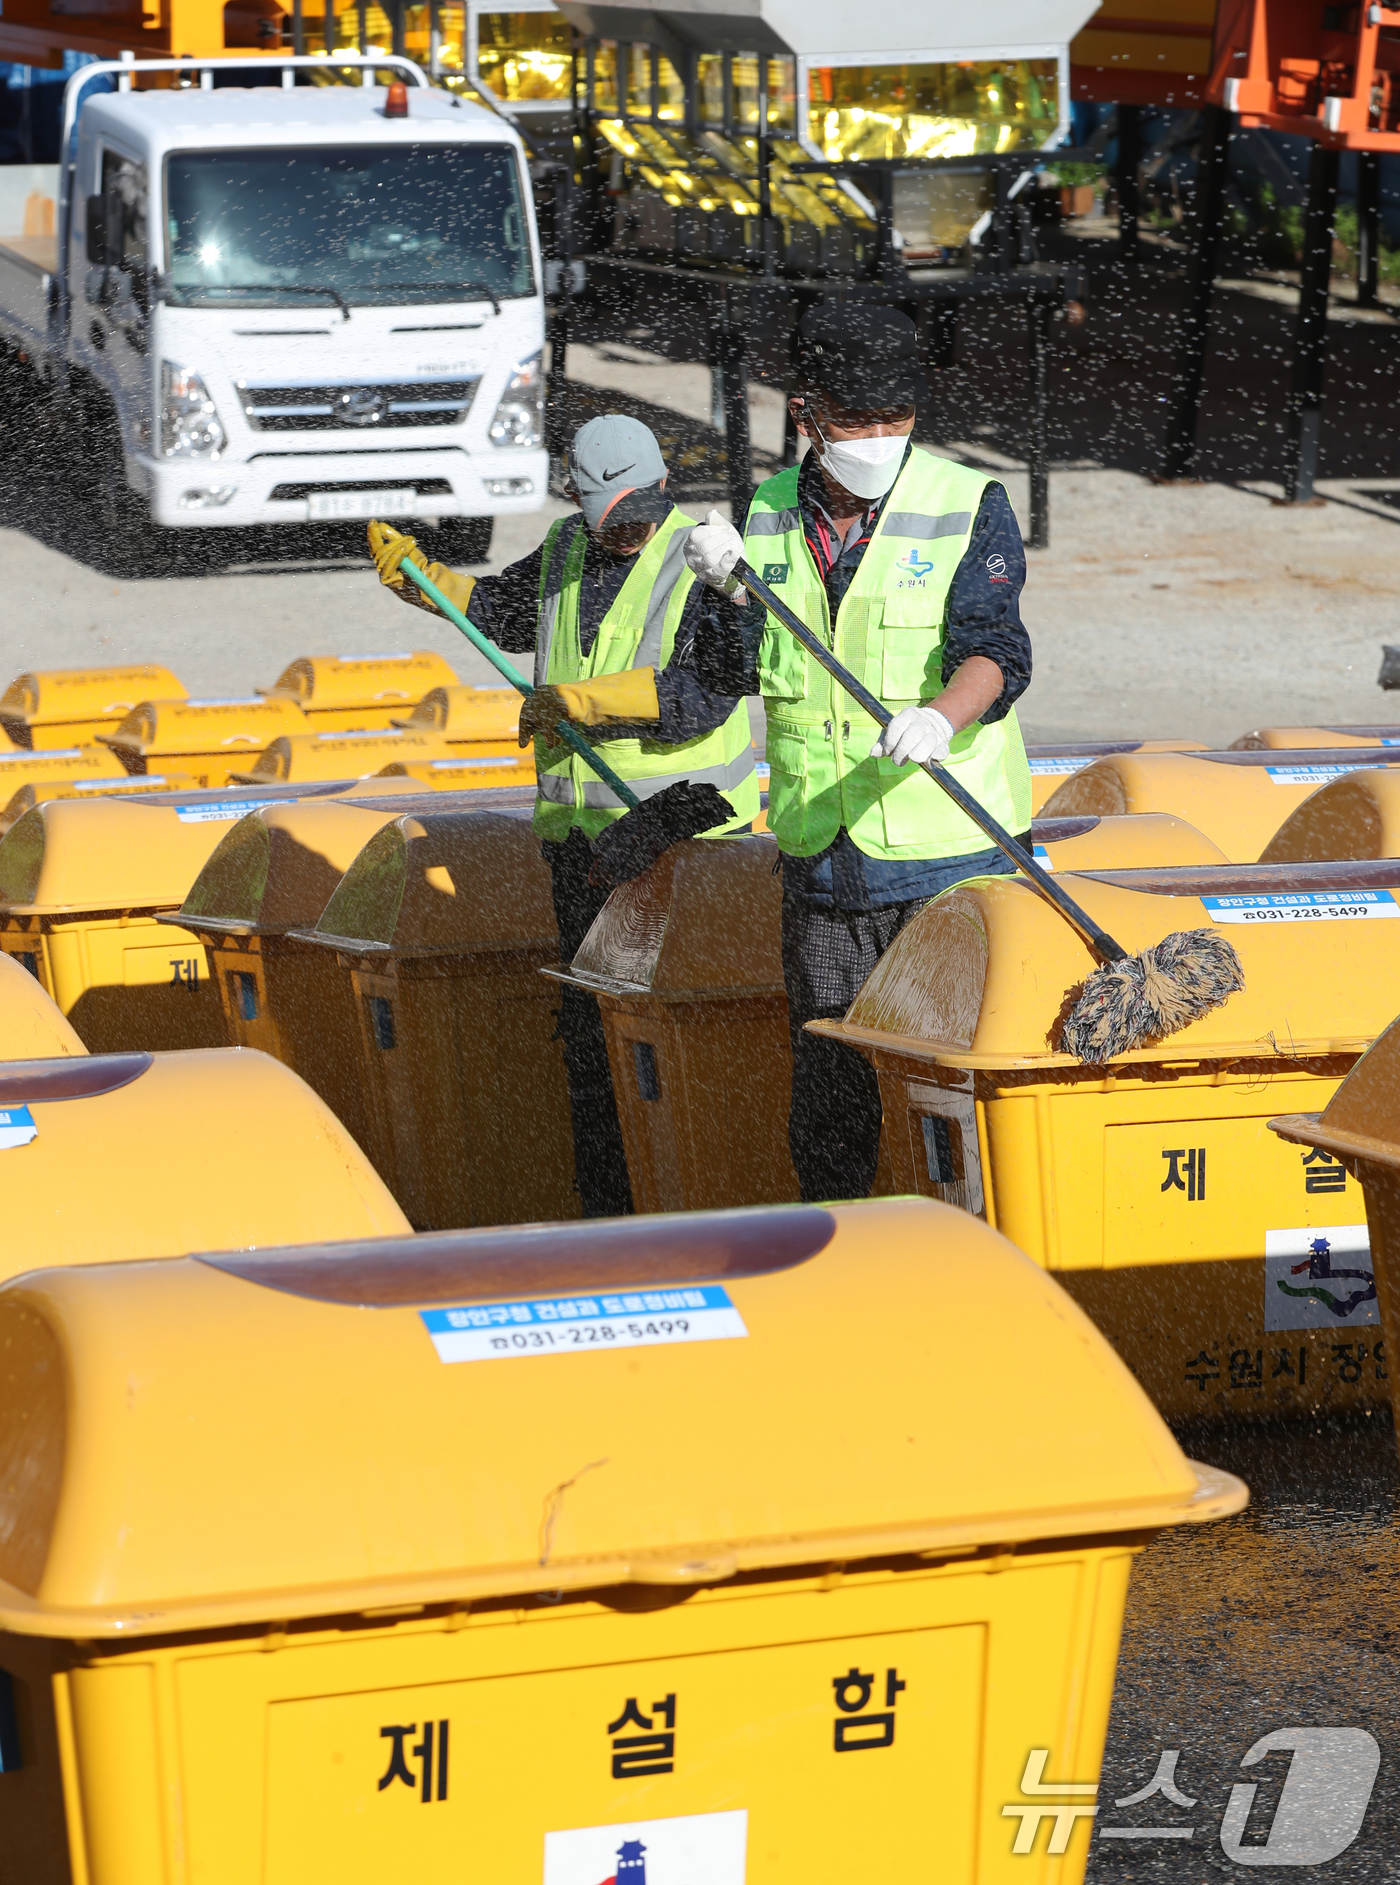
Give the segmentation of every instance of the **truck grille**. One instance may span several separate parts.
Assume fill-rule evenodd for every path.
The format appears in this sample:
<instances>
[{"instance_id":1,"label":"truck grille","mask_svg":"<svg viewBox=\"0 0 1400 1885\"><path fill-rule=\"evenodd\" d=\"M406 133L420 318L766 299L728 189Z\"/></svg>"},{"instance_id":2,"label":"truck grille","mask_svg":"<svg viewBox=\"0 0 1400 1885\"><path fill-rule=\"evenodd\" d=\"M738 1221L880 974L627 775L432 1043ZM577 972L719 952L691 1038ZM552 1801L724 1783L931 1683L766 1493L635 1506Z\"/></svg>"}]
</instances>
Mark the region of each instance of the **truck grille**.
<instances>
[{"instance_id":1,"label":"truck grille","mask_svg":"<svg viewBox=\"0 0 1400 1885\"><path fill-rule=\"evenodd\" d=\"M460 423L468 415L480 378L436 382L305 385L238 384L239 397L251 428L260 432L314 431L331 429L374 430Z\"/></svg>"}]
</instances>

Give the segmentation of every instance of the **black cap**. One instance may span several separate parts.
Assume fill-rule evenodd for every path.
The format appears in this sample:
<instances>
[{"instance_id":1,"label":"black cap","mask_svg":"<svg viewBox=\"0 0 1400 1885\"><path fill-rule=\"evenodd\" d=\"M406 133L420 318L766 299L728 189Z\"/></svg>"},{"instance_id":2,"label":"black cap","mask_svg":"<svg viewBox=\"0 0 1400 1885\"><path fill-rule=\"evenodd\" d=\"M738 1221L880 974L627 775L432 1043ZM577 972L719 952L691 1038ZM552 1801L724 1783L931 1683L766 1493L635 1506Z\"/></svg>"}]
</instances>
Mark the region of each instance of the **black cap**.
<instances>
[{"instance_id":1,"label":"black cap","mask_svg":"<svg viewBox=\"0 0 1400 1885\"><path fill-rule=\"evenodd\" d=\"M822 303L806 312L798 329L797 383L800 391L823 393L842 407L859 410L917 404L928 397L927 382L918 360L916 327L906 314L892 307L859 303Z\"/></svg>"}]
</instances>

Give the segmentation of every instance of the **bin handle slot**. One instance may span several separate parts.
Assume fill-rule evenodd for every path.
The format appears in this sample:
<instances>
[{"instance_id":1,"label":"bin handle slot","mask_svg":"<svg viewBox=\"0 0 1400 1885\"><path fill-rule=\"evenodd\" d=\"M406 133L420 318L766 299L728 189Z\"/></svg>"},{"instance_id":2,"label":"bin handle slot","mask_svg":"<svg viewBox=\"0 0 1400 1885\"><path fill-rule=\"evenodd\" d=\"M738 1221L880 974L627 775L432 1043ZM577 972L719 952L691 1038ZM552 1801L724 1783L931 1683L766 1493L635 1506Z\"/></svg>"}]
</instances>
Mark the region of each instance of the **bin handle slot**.
<instances>
[{"instance_id":1,"label":"bin handle slot","mask_svg":"<svg viewBox=\"0 0 1400 1885\"><path fill-rule=\"evenodd\" d=\"M153 1063L153 1055L147 1052L128 1052L103 1055L59 1057L6 1063L0 1071L0 1107L99 1097L135 1082Z\"/></svg>"},{"instance_id":2,"label":"bin handle slot","mask_svg":"<svg viewBox=\"0 0 1400 1885\"><path fill-rule=\"evenodd\" d=\"M1033 819L1031 829L1033 842L1042 843L1061 842L1087 834L1097 828L1101 821L1099 815L1084 815Z\"/></svg>"},{"instance_id":3,"label":"bin handle slot","mask_svg":"<svg viewBox=\"0 0 1400 1885\"><path fill-rule=\"evenodd\" d=\"M1400 889L1400 860L1383 858L1320 862L1238 865L1194 865L1075 871L1076 877L1150 894L1188 896L1281 893L1314 889L1341 890L1372 888Z\"/></svg>"},{"instance_id":4,"label":"bin handle slot","mask_svg":"<svg viewBox=\"0 0 1400 1885\"><path fill-rule=\"evenodd\" d=\"M681 1213L608 1221L426 1233L415 1236L289 1247L278 1250L199 1255L199 1261L246 1281L313 1300L358 1307L397 1307L435 1302L474 1303L522 1299L565 1291L634 1288L766 1275L796 1267L818 1254L835 1235L836 1223L830 1212L816 1206L777 1206L728 1211Z\"/></svg>"}]
</instances>

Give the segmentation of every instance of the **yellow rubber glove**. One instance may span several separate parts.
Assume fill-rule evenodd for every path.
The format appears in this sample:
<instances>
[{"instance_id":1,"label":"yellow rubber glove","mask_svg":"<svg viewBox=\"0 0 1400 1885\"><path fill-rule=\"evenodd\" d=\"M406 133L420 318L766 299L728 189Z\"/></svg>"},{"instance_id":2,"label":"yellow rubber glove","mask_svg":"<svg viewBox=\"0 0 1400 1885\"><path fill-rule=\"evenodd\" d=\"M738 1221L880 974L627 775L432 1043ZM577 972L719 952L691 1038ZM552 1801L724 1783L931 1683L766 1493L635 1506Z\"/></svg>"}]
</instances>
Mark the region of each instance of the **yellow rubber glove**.
<instances>
[{"instance_id":1,"label":"yellow rubber glove","mask_svg":"<svg viewBox=\"0 0 1400 1885\"><path fill-rule=\"evenodd\" d=\"M549 744L559 744L553 737L553 729L562 718L587 727L611 721L646 721L660 718L654 668L627 669L590 679L550 684L536 689L523 703L520 720L520 743L523 747L538 734Z\"/></svg>"},{"instance_id":2,"label":"yellow rubber glove","mask_svg":"<svg viewBox=\"0 0 1400 1885\"><path fill-rule=\"evenodd\" d=\"M439 563L426 561L413 537L377 520L368 525L369 546L381 582L403 601L435 613L441 613L416 585L401 574L400 565L406 558L423 572L459 610L465 614L476 584L475 577L460 574Z\"/></svg>"}]
</instances>

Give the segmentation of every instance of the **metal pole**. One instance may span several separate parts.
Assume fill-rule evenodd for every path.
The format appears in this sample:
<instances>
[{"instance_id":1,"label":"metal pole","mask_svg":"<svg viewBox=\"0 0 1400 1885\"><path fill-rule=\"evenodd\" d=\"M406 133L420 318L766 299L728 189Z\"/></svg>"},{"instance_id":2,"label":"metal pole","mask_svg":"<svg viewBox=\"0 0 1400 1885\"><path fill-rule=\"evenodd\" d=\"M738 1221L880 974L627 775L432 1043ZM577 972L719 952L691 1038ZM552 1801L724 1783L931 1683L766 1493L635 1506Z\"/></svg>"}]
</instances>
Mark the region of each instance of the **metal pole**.
<instances>
[{"instance_id":1,"label":"metal pole","mask_svg":"<svg viewBox=\"0 0 1400 1885\"><path fill-rule=\"evenodd\" d=\"M1117 162L1116 179L1119 207L1119 260L1130 265L1139 261L1139 222L1140 202L1139 175L1142 157L1141 107L1131 104L1119 104L1117 108Z\"/></svg>"},{"instance_id":2,"label":"metal pole","mask_svg":"<svg viewBox=\"0 0 1400 1885\"><path fill-rule=\"evenodd\" d=\"M1378 307L1381 192L1380 156L1378 152L1360 152L1357 156L1357 205L1358 227L1357 280L1357 306Z\"/></svg>"},{"instance_id":3,"label":"metal pole","mask_svg":"<svg viewBox=\"0 0 1400 1885\"><path fill-rule=\"evenodd\" d=\"M362 57L367 52L368 44L367 9L367 0L357 0L358 38L358 46Z\"/></svg>"},{"instance_id":4,"label":"metal pole","mask_svg":"<svg viewBox=\"0 0 1400 1885\"><path fill-rule=\"evenodd\" d=\"M1174 363L1171 405L1163 451L1161 477L1168 481L1188 476L1195 456L1214 280L1228 169L1228 146L1233 126L1232 114L1214 105L1204 109L1196 190L1195 221Z\"/></svg>"},{"instance_id":5,"label":"metal pole","mask_svg":"<svg viewBox=\"0 0 1400 1885\"><path fill-rule=\"evenodd\" d=\"M1027 302L1030 358L1030 390L1031 394L1029 463L1030 509L1030 529L1028 548L1039 549L1049 548L1048 418L1049 394L1048 377L1049 335L1052 307L1048 300L1033 297Z\"/></svg>"},{"instance_id":6,"label":"metal pole","mask_svg":"<svg viewBox=\"0 0 1400 1885\"><path fill-rule=\"evenodd\" d=\"M778 232L773 219L771 189L771 155L769 145L769 61L766 51L757 55L758 71L757 169L762 269L765 278L771 279L775 270Z\"/></svg>"},{"instance_id":7,"label":"metal pole","mask_svg":"<svg viewBox=\"0 0 1400 1885\"><path fill-rule=\"evenodd\" d=\"M1314 142L1310 161L1307 205L1285 463L1284 494L1286 502L1308 502L1313 498L1319 446L1322 389L1326 369L1328 304L1338 180L1339 152Z\"/></svg>"},{"instance_id":8,"label":"metal pole","mask_svg":"<svg viewBox=\"0 0 1400 1885\"><path fill-rule=\"evenodd\" d=\"M546 405L548 443L555 452L562 452L565 442L564 434L565 394L572 294L572 247L573 172L571 158L558 166L555 181L555 247L560 273L559 294L550 326L551 349Z\"/></svg>"},{"instance_id":9,"label":"metal pole","mask_svg":"<svg viewBox=\"0 0 1400 1885\"><path fill-rule=\"evenodd\" d=\"M733 520L738 527L746 511L753 490L750 437L748 381L744 311L735 306L732 291L726 290L721 301L717 348L725 425L727 485Z\"/></svg>"}]
</instances>

